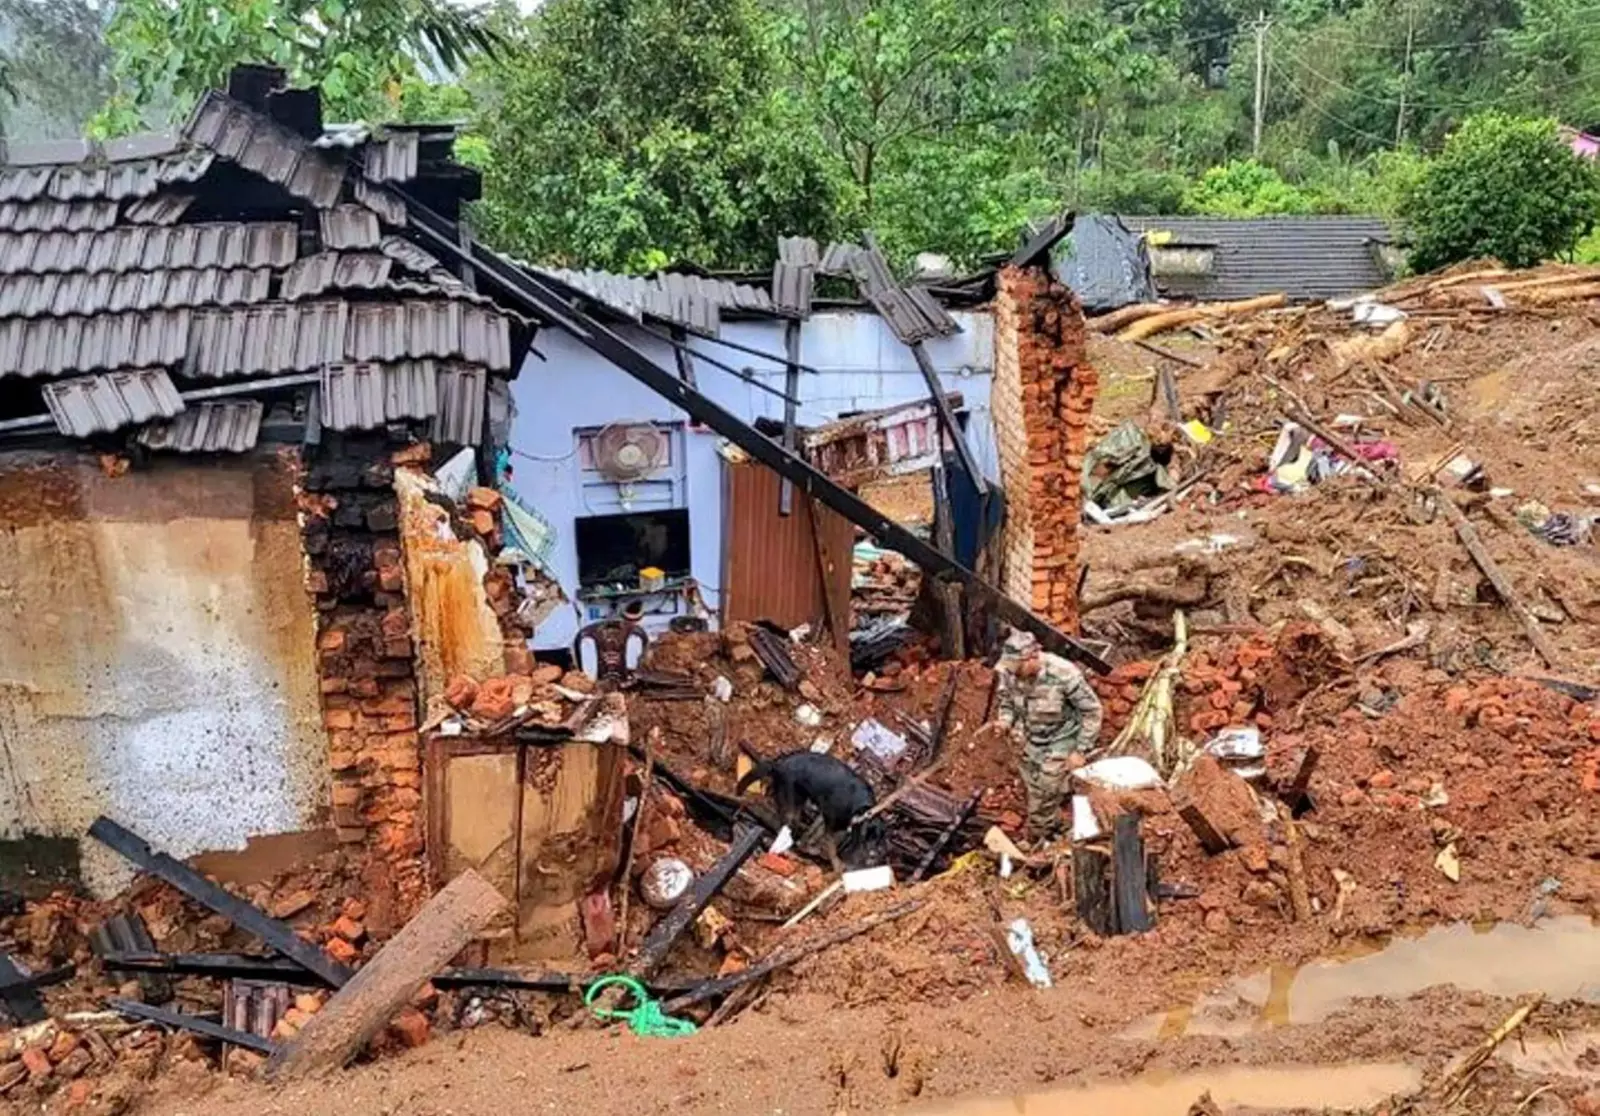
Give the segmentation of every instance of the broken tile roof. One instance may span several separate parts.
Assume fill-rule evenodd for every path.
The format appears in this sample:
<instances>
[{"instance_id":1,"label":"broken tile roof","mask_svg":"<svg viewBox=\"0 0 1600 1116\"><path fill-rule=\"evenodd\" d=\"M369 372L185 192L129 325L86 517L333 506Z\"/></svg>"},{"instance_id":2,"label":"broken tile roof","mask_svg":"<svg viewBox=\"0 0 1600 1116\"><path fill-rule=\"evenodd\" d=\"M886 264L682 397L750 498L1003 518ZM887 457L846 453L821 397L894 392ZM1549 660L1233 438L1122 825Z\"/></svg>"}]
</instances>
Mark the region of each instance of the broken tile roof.
<instances>
[{"instance_id":1,"label":"broken tile roof","mask_svg":"<svg viewBox=\"0 0 1600 1116\"><path fill-rule=\"evenodd\" d=\"M379 368L383 421L407 421L475 442L482 430L487 377L512 369L511 319L445 269L438 259L398 234L408 225L407 204L397 191L439 162L450 134L437 128L334 129L311 140L257 109L215 91L202 98L180 132L99 143L88 140L0 146L0 377L33 378L59 431L77 438L137 427L144 446L178 452L242 452L257 442L264 403L248 397L249 380L322 373L325 389L347 391L344 379L326 369ZM251 220L218 220L235 206L217 191L239 190L238 167L279 188L249 202ZM322 408L336 420L371 418L370 402L360 395ZM223 401L205 400L204 381L221 380L243 395ZM202 395L186 408L184 392Z\"/></svg>"}]
</instances>

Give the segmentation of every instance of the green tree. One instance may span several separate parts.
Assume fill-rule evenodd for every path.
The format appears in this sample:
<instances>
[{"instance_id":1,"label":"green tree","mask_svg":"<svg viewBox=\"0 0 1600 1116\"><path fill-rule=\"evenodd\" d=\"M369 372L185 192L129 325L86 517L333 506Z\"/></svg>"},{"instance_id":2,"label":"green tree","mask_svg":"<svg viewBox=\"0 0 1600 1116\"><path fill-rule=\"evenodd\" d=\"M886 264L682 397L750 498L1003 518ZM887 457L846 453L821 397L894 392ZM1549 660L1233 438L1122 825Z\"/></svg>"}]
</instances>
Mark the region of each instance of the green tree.
<instances>
[{"instance_id":1,"label":"green tree","mask_svg":"<svg viewBox=\"0 0 1600 1116\"><path fill-rule=\"evenodd\" d=\"M1594 167L1559 139L1554 121L1511 117L1497 112L1471 116L1450 138L1409 195L1403 210L1412 236L1411 264L1424 271L1469 258L1493 257L1512 267L1530 266L1551 257L1571 253L1580 239L1593 227L1600 204L1600 185Z\"/></svg>"},{"instance_id":2,"label":"green tree","mask_svg":"<svg viewBox=\"0 0 1600 1116\"><path fill-rule=\"evenodd\" d=\"M1285 181L1277 171L1252 159L1235 161L1208 170L1183 194L1181 212L1232 217L1252 217L1273 214L1308 214L1315 210L1313 197Z\"/></svg>"},{"instance_id":3,"label":"green tree","mask_svg":"<svg viewBox=\"0 0 1600 1116\"><path fill-rule=\"evenodd\" d=\"M777 87L763 11L749 0L548 0L481 75L477 129L486 142L485 197L478 214L487 240L538 260L638 271L680 260L725 267L768 267L779 234L803 232L826 238L853 215L853 196L827 159L814 125L802 107Z\"/></svg>"},{"instance_id":4,"label":"green tree","mask_svg":"<svg viewBox=\"0 0 1600 1116\"><path fill-rule=\"evenodd\" d=\"M474 52L494 46L480 11L441 0L119 0L105 36L114 56L115 94L98 118L103 132L131 131L168 104L184 110L205 90L223 85L230 70L239 63L262 62L283 66L294 83L319 87L329 119L378 120L393 118L401 84L425 71L460 68Z\"/></svg>"},{"instance_id":5,"label":"green tree","mask_svg":"<svg viewBox=\"0 0 1600 1116\"><path fill-rule=\"evenodd\" d=\"M15 140L55 138L79 135L108 95L112 57L105 41L107 14L102 7L87 0L0 0L0 69L9 98L0 114L5 137Z\"/></svg>"}]
</instances>

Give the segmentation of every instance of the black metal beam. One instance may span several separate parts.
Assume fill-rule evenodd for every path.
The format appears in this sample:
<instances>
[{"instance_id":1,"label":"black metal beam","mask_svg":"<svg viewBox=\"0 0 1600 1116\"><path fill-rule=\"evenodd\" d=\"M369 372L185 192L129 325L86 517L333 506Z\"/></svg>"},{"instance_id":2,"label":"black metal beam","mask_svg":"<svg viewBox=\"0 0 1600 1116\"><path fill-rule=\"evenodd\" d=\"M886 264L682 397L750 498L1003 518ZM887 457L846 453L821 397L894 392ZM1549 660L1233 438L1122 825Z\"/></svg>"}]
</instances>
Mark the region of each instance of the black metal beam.
<instances>
[{"instance_id":1,"label":"black metal beam","mask_svg":"<svg viewBox=\"0 0 1600 1116\"><path fill-rule=\"evenodd\" d=\"M7 990L0 993L0 1005L16 1024L25 1025L43 1021L47 1015L37 988L27 985L28 974L24 974L8 954L0 953L0 981L7 985Z\"/></svg>"},{"instance_id":2,"label":"black metal beam","mask_svg":"<svg viewBox=\"0 0 1600 1116\"><path fill-rule=\"evenodd\" d=\"M950 408L947 396L939 379L938 373L926 351L924 343L920 341L911 344L910 348L927 386L939 419L939 425L954 445L963 470L967 475L980 496L988 495L989 490L988 482L977 465L964 433Z\"/></svg>"},{"instance_id":3,"label":"black metal beam","mask_svg":"<svg viewBox=\"0 0 1600 1116\"><path fill-rule=\"evenodd\" d=\"M234 896L171 856L155 851L143 838L108 818L101 815L90 827L89 834L146 872L161 879L242 929L255 935L267 944L335 988L342 987L353 975L349 969L333 960L327 953L298 936L287 924L269 916L256 907Z\"/></svg>"},{"instance_id":4,"label":"black metal beam","mask_svg":"<svg viewBox=\"0 0 1600 1116\"><path fill-rule=\"evenodd\" d=\"M169 954L156 951L108 951L100 956L103 966L111 972L158 973L232 979L271 981L313 987L326 987L326 982L288 958L264 957L236 954Z\"/></svg>"},{"instance_id":5,"label":"black metal beam","mask_svg":"<svg viewBox=\"0 0 1600 1116\"><path fill-rule=\"evenodd\" d=\"M791 320L785 323L785 343L786 365L783 446L793 454L797 445L797 421L799 380L799 359L801 340L801 323L797 320ZM792 514L793 500L793 483L786 478L780 483L779 514L786 517Z\"/></svg>"},{"instance_id":6,"label":"black metal beam","mask_svg":"<svg viewBox=\"0 0 1600 1116\"><path fill-rule=\"evenodd\" d=\"M123 1014L190 1031L197 1034L258 1052L269 1056L278 1052L278 1044L254 1034L234 1029L201 1017L163 1009L135 1001L109 999L105 1002L109 1008Z\"/></svg>"},{"instance_id":7,"label":"black metal beam","mask_svg":"<svg viewBox=\"0 0 1600 1116\"><path fill-rule=\"evenodd\" d=\"M702 424L792 482L803 495L818 500L867 532L883 547L898 552L933 576L953 576L974 593L993 601L998 618L1034 634L1046 649L1068 656L1101 673L1109 673L1111 665L1080 642L1067 635L959 563L899 525L807 463L686 384L593 317L569 305L544 281L476 244L464 251L454 238L432 226L443 220L401 190L397 190L407 203L412 228L451 258L467 260L500 285L512 303L560 328Z\"/></svg>"}]
</instances>

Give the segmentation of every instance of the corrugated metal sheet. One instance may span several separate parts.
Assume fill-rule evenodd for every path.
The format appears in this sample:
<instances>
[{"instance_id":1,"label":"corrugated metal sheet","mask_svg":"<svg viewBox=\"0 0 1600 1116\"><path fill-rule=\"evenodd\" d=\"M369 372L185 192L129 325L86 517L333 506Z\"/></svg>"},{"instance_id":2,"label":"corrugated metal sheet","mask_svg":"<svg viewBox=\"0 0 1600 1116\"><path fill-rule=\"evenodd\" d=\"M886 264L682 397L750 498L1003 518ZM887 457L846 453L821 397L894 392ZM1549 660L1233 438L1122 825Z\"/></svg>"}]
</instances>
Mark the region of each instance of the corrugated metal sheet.
<instances>
[{"instance_id":1,"label":"corrugated metal sheet","mask_svg":"<svg viewBox=\"0 0 1600 1116\"><path fill-rule=\"evenodd\" d=\"M380 289L388 283L393 262L385 256L374 253L352 253L324 252L296 261L284 274L281 289L282 298L292 301L317 295L331 289Z\"/></svg>"},{"instance_id":2,"label":"corrugated metal sheet","mask_svg":"<svg viewBox=\"0 0 1600 1116\"><path fill-rule=\"evenodd\" d=\"M302 137L260 113L214 89L203 96L183 129L184 138L259 174L321 210L336 204L345 178L342 162L323 153Z\"/></svg>"},{"instance_id":3,"label":"corrugated metal sheet","mask_svg":"<svg viewBox=\"0 0 1600 1116\"><path fill-rule=\"evenodd\" d=\"M323 369L319 399L319 416L323 427L333 430L376 429L392 422L432 418L438 411L438 367L432 360L387 363L353 362L330 364Z\"/></svg>"},{"instance_id":4,"label":"corrugated metal sheet","mask_svg":"<svg viewBox=\"0 0 1600 1116\"><path fill-rule=\"evenodd\" d=\"M824 554L842 555L829 575L837 599L848 600L851 569L849 558L855 527L842 517L802 497L794 500L790 516L779 515L780 478L774 471L755 463L727 464L726 521L721 602L723 626L739 621L771 620L787 628L824 621L827 611L818 555L819 540ZM813 513L821 516L814 534L812 522Z\"/></svg>"},{"instance_id":5,"label":"corrugated metal sheet","mask_svg":"<svg viewBox=\"0 0 1600 1116\"><path fill-rule=\"evenodd\" d=\"M145 272L59 273L0 277L0 317L63 316L215 304L224 305L265 301L270 293L272 273L268 268L248 269L216 269Z\"/></svg>"},{"instance_id":6,"label":"corrugated metal sheet","mask_svg":"<svg viewBox=\"0 0 1600 1116\"><path fill-rule=\"evenodd\" d=\"M170 418L183 410L184 404L166 371L161 369L144 369L68 379L45 385L42 390L44 400L61 433L71 437L84 437L159 418Z\"/></svg>"},{"instance_id":7,"label":"corrugated metal sheet","mask_svg":"<svg viewBox=\"0 0 1600 1116\"><path fill-rule=\"evenodd\" d=\"M175 224L194 202L194 195L188 193L164 192L130 203L125 212L125 220L135 224L170 225Z\"/></svg>"},{"instance_id":8,"label":"corrugated metal sheet","mask_svg":"<svg viewBox=\"0 0 1600 1116\"><path fill-rule=\"evenodd\" d=\"M175 365L186 357L191 310L181 309L70 317L0 320L0 376L48 376L136 367L157 367Z\"/></svg>"},{"instance_id":9,"label":"corrugated metal sheet","mask_svg":"<svg viewBox=\"0 0 1600 1116\"><path fill-rule=\"evenodd\" d=\"M818 266L819 274L831 276L848 276L852 274L856 255L863 250L859 246L848 243L834 242L829 244Z\"/></svg>"},{"instance_id":10,"label":"corrugated metal sheet","mask_svg":"<svg viewBox=\"0 0 1600 1116\"><path fill-rule=\"evenodd\" d=\"M151 226L124 226L102 231L0 233L0 274L82 271L153 271L170 268L286 266L296 257L298 236L296 225L286 222L247 224L200 224L171 227Z\"/></svg>"},{"instance_id":11,"label":"corrugated metal sheet","mask_svg":"<svg viewBox=\"0 0 1600 1116\"><path fill-rule=\"evenodd\" d=\"M486 412L487 390L489 379L487 371L481 366L447 363L440 367L438 377L438 411L433 424L431 436L436 443L463 446L478 445L482 439Z\"/></svg>"},{"instance_id":12,"label":"corrugated metal sheet","mask_svg":"<svg viewBox=\"0 0 1600 1116\"><path fill-rule=\"evenodd\" d=\"M383 221L394 226L405 226L409 219L404 201L391 191L375 185L364 178L356 179L354 190L357 202L378 214Z\"/></svg>"},{"instance_id":13,"label":"corrugated metal sheet","mask_svg":"<svg viewBox=\"0 0 1600 1116\"><path fill-rule=\"evenodd\" d=\"M798 267L817 267L820 262L819 244L813 238L796 236L778 238L778 260L783 263Z\"/></svg>"},{"instance_id":14,"label":"corrugated metal sheet","mask_svg":"<svg viewBox=\"0 0 1600 1116\"><path fill-rule=\"evenodd\" d=\"M363 206L352 204L344 204L322 212L319 216L322 243L326 249L365 249L378 248L382 242L377 214Z\"/></svg>"},{"instance_id":15,"label":"corrugated metal sheet","mask_svg":"<svg viewBox=\"0 0 1600 1116\"><path fill-rule=\"evenodd\" d=\"M139 433L137 441L153 450L186 453L217 452L243 453L255 447L265 406L259 399L203 402L191 404L173 419L149 424Z\"/></svg>"},{"instance_id":16,"label":"corrugated metal sheet","mask_svg":"<svg viewBox=\"0 0 1600 1116\"><path fill-rule=\"evenodd\" d=\"M1280 292L1300 301L1343 297L1384 286L1392 278L1379 260L1376 248L1393 240L1386 221L1373 216L1286 216L1244 219L1150 216L1121 218L1126 226L1136 233L1163 234L1168 246L1211 247L1211 269L1206 275L1156 276L1158 287L1174 295L1212 300L1233 300Z\"/></svg>"},{"instance_id":17,"label":"corrugated metal sheet","mask_svg":"<svg viewBox=\"0 0 1600 1116\"><path fill-rule=\"evenodd\" d=\"M354 362L391 362L424 357L457 358L501 371L511 367L508 319L494 310L460 301L411 299L398 303L367 303L351 307L344 355Z\"/></svg>"},{"instance_id":18,"label":"corrugated metal sheet","mask_svg":"<svg viewBox=\"0 0 1600 1116\"><path fill-rule=\"evenodd\" d=\"M0 203L0 229L10 232L21 232L47 230L82 231L106 229L116 224L118 208L117 203L100 201L74 203L50 201L37 201L29 203Z\"/></svg>"},{"instance_id":19,"label":"corrugated metal sheet","mask_svg":"<svg viewBox=\"0 0 1600 1116\"><path fill-rule=\"evenodd\" d=\"M195 311L184 360L184 373L191 377L208 378L240 375L262 375L315 370L342 359L350 306L342 301L283 303L233 309Z\"/></svg>"},{"instance_id":20,"label":"corrugated metal sheet","mask_svg":"<svg viewBox=\"0 0 1600 1116\"><path fill-rule=\"evenodd\" d=\"M815 266L788 263L781 260L774 265L771 297L775 309L779 313L804 319L811 315L815 277Z\"/></svg>"},{"instance_id":21,"label":"corrugated metal sheet","mask_svg":"<svg viewBox=\"0 0 1600 1116\"><path fill-rule=\"evenodd\" d=\"M408 181L416 177L418 166L419 138L417 133L408 131L386 131L381 139L376 139L367 145L363 152L365 177L374 181Z\"/></svg>"}]
</instances>

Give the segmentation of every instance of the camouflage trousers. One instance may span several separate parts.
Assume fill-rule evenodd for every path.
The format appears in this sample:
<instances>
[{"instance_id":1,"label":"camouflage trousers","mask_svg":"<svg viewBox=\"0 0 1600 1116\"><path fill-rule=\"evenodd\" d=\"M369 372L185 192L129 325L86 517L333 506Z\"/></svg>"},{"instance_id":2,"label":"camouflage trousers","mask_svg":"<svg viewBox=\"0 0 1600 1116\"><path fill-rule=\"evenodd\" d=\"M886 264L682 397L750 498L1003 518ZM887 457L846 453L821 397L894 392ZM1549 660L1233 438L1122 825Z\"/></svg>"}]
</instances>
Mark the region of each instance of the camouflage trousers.
<instances>
[{"instance_id":1,"label":"camouflage trousers","mask_svg":"<svg viewBox=\"0 0 1600 1116\"><path fill-rule=\"evenodd\" d=\"M1020 769L1027 797L1027 820L1030 837L1043 837L1051 835L1060 829L1062 804L1067 792L1071 756L1081 748L1077 733L1068 732L1040 742L1024 740Z\"/></svg>"}]
</instances>

